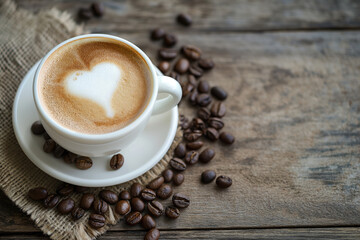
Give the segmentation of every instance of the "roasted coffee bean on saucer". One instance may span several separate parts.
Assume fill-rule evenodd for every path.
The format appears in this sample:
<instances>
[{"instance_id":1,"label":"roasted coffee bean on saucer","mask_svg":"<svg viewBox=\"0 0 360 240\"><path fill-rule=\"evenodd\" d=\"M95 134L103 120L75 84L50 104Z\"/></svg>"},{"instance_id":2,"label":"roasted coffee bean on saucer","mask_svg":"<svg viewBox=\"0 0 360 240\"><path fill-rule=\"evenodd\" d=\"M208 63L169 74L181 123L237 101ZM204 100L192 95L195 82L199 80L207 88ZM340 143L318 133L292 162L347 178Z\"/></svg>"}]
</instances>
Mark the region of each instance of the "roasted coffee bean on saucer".
<instances>
[{"instance_id":1,"label":"roasted coffee bean on saucer","mask_svg":"<svg viewBox=\"0 0 360 240\"><path fill-rule=\"evenodd\" d=\"M113 155L110 161L110 167L114 170L120 169L123 166L124 162L124 158L122 154L115 154L117 155Z\"/></svg>"},{"instance_id":2,"label":"roasted coffee bean on saucer","mask_svg":"<svg viewBox=\"0 0 360 240\"><path fill-rule=\"evenodd\" d=\"M92 167L93 163L91 159L91 158L83 156L79 156L81 157L76 158L75 162L75 166L79 169L84 170L88 169Z\"/></svg>"},{"instance_id":3,"label":"roasted coffee bean on saucer","mask_svg":"<svg viewBox=\"0 0 360 240\"><path fill-rule=\"evenodd\" d=\"M41 135L45 133L45 130L43 126L40 121L36 121L32 124L31 129L32 133L36 135Z\"/></svg>"}]
</instances>

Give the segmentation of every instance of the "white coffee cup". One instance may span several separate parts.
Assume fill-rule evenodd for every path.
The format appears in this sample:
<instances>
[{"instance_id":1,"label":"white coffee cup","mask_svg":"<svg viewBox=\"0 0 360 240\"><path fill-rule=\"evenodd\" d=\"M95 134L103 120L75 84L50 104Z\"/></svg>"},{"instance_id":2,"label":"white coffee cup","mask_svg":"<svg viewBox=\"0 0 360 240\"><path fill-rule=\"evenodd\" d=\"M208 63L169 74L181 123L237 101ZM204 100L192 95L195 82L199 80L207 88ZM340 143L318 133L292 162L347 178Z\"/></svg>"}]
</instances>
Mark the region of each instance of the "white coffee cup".
<instances>
[{"instance_id":1,"label":"white coffee cup","mask_svg":"<svg viewBox=\"0 0 360 240\"><path fill-rule=\"evenodd\" d=\"M56 142L64 148L74 153L84 156L94 157L111 155L119 152L136 139L136 137L140 134L147 124L151 116L165 112L170 110L178 104L181 99L182 93L180 85L175 79L165 76L160 76L156 74L155 67L145 53L131 42L115 36L103 34L89 34L79 36L66 40L55 47L41 60L34 77L33 88L34 101L42 123L49 136ZM152 90L149 102L147 106L140 116L139 116L132 122L126 126L118 130L109 133L99 134L87 134L81 133L65 128L52 119L48 113L46 112L39 99L38 86L39 73L46 59L56 50L69 42L79 39L93 37L109 38L124 43L140 54L146 62L151 72L152 78ZM161 99L157 99L158 93L165 93L168 97Z\"/></svg>"}]
</instances>

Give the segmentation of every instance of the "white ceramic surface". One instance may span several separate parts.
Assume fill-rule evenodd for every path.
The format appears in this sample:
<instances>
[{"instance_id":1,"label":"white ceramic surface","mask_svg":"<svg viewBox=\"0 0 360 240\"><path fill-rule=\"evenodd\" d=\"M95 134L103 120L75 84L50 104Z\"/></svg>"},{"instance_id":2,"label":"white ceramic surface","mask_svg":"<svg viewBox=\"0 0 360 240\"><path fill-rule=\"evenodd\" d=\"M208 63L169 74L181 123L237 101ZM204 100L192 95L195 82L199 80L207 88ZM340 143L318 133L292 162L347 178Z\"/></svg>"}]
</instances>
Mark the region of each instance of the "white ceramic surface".
<instances>
[{"instance_id":1,"label":"white ceramic surface","mask_svg":"<svg viewBox=\"0 0 360 240\"><path fill-rule=\"evenodd\" d=\"M79 170L72 164L66 164L62 159L58 159L49 154L43 152L42 147L45 140L42 136L37 136L31 133L30 127L34 121L39 120L39 116L36 110L33 99L32 84L32 80L38 63L36 63L24 78L18 90L14 101L13 110L13 125L15 134L21 147L30 160L38 167L51 176L68 183L82 186L95 187L115 185L131 180L141 175L153 167L165 154L171 145L176 133L178 121L178 109L176 106L170 111L151 117L145 129L135 141L121 152L124 156L125 162L122 168L114 171L109 166L110 156L104 157L92 158L94 163L91 169L85 170ZM158 75L162 74L157 70Z\"/></svg>"}]
</instances>

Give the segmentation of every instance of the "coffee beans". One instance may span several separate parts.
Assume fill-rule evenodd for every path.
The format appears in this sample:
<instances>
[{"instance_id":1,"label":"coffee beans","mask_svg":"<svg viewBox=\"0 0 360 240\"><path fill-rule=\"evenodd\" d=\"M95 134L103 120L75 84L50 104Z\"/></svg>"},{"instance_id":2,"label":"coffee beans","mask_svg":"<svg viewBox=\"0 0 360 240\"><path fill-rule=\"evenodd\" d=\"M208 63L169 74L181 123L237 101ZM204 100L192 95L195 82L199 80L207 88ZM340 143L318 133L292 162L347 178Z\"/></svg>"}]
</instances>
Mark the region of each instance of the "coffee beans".
<instances>
[{"instance_id":1,"label":"coffee beans","mask_svg":"<svg viewBox=\"0 0 360 240\"><path fill-rule=\"evenodd\" d=\"M161 58L165 60L171 60L175 58L176 58L177 54L178 54L176 50L175 49L171 49L164 48L160 49L158 53L160 58Z\"/></svg>"},{"instance_id":2,"label":"coffee beans","mask_svg":"<svg viewBox=\"0 0 360 240\"><path fill-rule=\"evenodd\" d=\"M46 189L41 187L37 187L37 188L30 189L28 192L28 195L31 199L36 201L45 199L48 195L48 193Z\"/></svg>"},{"instance_id":3,"label":"coffee beans","mask_svg":"<svg viewBox=\"0 0 360 240\"><path fill-rule=\"evenodd\" d=\"M120 192L119 197L120 199L125 200L130 200L131 198L131 196L129 192L130 191L124 190Z\"/></svg>"},{"instance_id":4,"label":"coffee beans","mask_svg":"<svg viewBox=\"0 0 360 240\"><path fill-rule=\"evenodd\" d=\"M203 80L199 81L199 82L197 90L198 88L198 92L203 93L208 93L210 91L210 87L209 83L205 80Z\"/></svg>"},{"instance_id":5,"label":"coffee beans","mask_svg":"<svg viewBox=\"0 0 360 240\"><path fill-rule=\"evenodd\" d=\"M225 100L227 97L227 92L221 88L217 86L213 87L211 89L211 94L216 98L219 100Z\"/></svg>"},{"instance_id":6,"label":"coffee beans","mask_svg":"<svg viewBox=\"0 0 360 240\"><path fill-rule=\"evenodd\" d=\"M107 212L108 210L108 205L104 200L100 199L98 199L98 198L94 200L93 205L93 209L96 213L101 214L103 214Z\"/></svg>"},{"instance_id":7,"label":"coffee beans","mask_svg":"<svg viewBox=\"0 0 360 240\"><path fill-rule=\"evenodd\" d=\"M197 102L198 92L196 90L194 91L190 94L189 99L190 104L195 105L197 104L196 100Z\"/></svg>"},{"instance_id":8,"label":"coffee beans","mask_svg":"<svg viewBox=\"0 0 360 240\"><path fill-rule=\"evenodd\" d=\"M159 202L155 200L153 201L148 203L147 208L150 213L155 217L158 217L164 214L164 209L163 205Z\"/></svg>"},{"instance_id":9,"label":"coffee beans","mask_svg":"<svg viewBox=\"0 0 360 240\"><path fill-rule=\"evenodd\" d=\"M131 207L133 211L137 211L142 212L144 210L145 206L144 202L140 199L141 198L136 197L132 199L131 200Z\"/></svg>"},{"instance_id":10,"label":"coffee beans","mask_svg":"<svg viewBox=\"0 0 360 240\"><path fill-rule=\"evenodd\" d=\"M188 71L190 63L189 62L186 58L180 58L175 65L175 68L174 66L175 71L179 73L180 74L186 73Z\"/></svg>"},{"instance_id":11,"label":"coffee beans","mask_svg":"<svg viewBox=\"0 0 360 240\"><path fill-rule=\"evenodd\" d=\"M225 117L226 112L226 108L224 103L220 102L216 102L212 105L211 110L211 114L212 116L222 118L224 115Z\"/></svg>"},{"instance_id":12,"label":"coffee beans","mask_svg":"<svg viewBox=\"0 0 360 240\"><path fill-rule=\"evenodd\" d=\"M105 217L103 215L92 213L89 218L89 224L92 228L97 229L98 229L104 226L105 224Z\"/></svg>"},{"instance_id":13,"label":"coffee beans","mask_svg":"<svg viewBox=\"0 0 360 240\"><path fill-rule=\"evenodd\" d=\"M81 208L77 207L76 207L71 211L71 215L74 220L78 220L83 217L84 213L85 215L85 210Z\"/></svg>"},{"instance_id":14,"label":"coffee beans","mask_svg":"<svg viewBox=\"0 0 360 240\"><path fill-rule=\"evenodd\" d=\"M165 199L169 198L172 194L173 190L171 186L167 184L163 184L157 191L156 193L157 197L161 199Z\"/></svg>"},{"instance_id":15,"label":"coffee beans","mask_svg":"<svg viewBox=\"0 0 360 240\"><path fill-rule=\"evenodd\" d=\"M215 171L211 170L208 170L204 171L201 175L201 181L206 184L207 184L211 182L216 178L216 174Z\"/></svg>"},{"instance_id":16,"label":"coffee beans","mask_svg":"<svg viewBox=\"0 0 360 240\"><path fill-rule=\"evenodd\" d=\"M184 161L178 158L172 158L169 163L171 167L175 170L180 171L184 171L186 169L186 165Z\"/></svg>"},{"instance_id":17,"label":"coffee beans","mask_svg":"<svg viewBox=\"0 0 360 240\"><path fill-rule=\"evenodd\" d=\"M144 229L149 230L156 227L156 223L155 220L149 215L147 214L142 217L142 225Z\"/></svg>"},{"instance_id":18,"label":"coffee beans","mask_svg":"<svg viewBox=\"0 0 360 240\"><path fill-rule=\"evenodd\" d=\"M117 154L113 156L112 157L110 161L110 167L114 170L120 169L123 166L124 162L124 158L122 154Z\"/></svg>"},{"instance_id":19,"label":"coffee beans","mask_svg":"<svg viewBox=\"0 0 360 240\"><path fill-rule=\"evenodd\" d=\"M184 143L179 143L175 149L174 152L174 156L179 158L183 158L185 156L186 152L186 148Z\"/></svg>"},{"instance_id":20,"label":"coffee beans","mask_svg":"<svg viewBox=\"0 0 360 240\"><path fill-rule=\"evenodd\" d=\"M157 28L151 31L151 39L154 40L158 40L163 38L165 34L165 31L164 30L160 28Z\"/></svg>"},{"instance_id":21,"label":"coffee beans","mask_svg":"<svg viewBox=\"0 0 360 240\"><path fill-rule=\"evenodd\" d=\"M40 135L46 132L45 131L45 130L43 126L40 121L36 121L32 124L31 129L32 133L36 135Z\"/></svg>"},{"instance_id":22,"label":"coffee beans","mask_svg":"<svg viewBox=\"0 0 360 240\"><path fill-rule=\"evenodd\" d=\"M158 177L151 181L148 185L149 188L153 190L155 190L159 188L164 182L165 180L163 176L159 176L161 177Z\"/></svg>"},{"instance_id":23,"label":"coffee beans","mask_svg":"<svg viewBox=\"0 0 360 240\"><path fill-rule=\"evenodd\" d=\"M201 56L202 53L200 49L194 46L188 45L186 45L182 47L182 51L183 53L186 57L187 58L191 60L198 60Z\"/></svg>"},{"instance_id":24,"label":"coffee beans","mask_svg":"<svg viewBox=\"0 0 360 240\"><path fill-rule=\"evenodd\" d=\"M53 194L49 195L44 199L44 204L45 208L51 208L55 207L58 203L60 199L61 198L57 195Z\"/></svg>"},{"instance_id":25,"label":"coffee beans","mask_svg":"<svg viewBox=\"0 0 360 240\"><path fill-rule=\"evenodd\" d=\"M210 95L203 93L204 94L199 94L196 99L196 102L199 106L204 107L208 106L212 101L211 97L210 96Z\"/></svg>"},{"instance_id":26,"label":"coffee beans","mask_svg":"<svg viewBox=\"0 0 360 240\"><path fill-rule=\"evenodd\" d=\"M209 117L208 123L209 127L211 127L218 130L223 128L224 126L223 120L222 122L221 119L213 117L211 117L210 119Z\"/></svg>"},{"instance_id":27,"label":"coffee beans","mask_svg":"<svg viewBox=\"0 0 360 240\"><path fill-rule=\"evenodd\" d=\"M54 155L54 157L59 158L60 158L67 153L67 151L59 145L57 144L55 148L53 153Z\"/></svg>"},{"instance_id":28,"label":"coffee beans","mask_svg":"<svg viewBox=\"0 0 360 240\"><path fill-rule=\"evenodd\" d=\"M144 238L144 240L158 240L160 236L160 231L156 228L152 228L154 229L149 230L146 234Z\"/></svg>"},{"instance_id":29,"label":"coffee beans","mask_svg":"<svg viewBox=\"0 0 360 240\"><path fill-rule=\"evenodd\" d=\"M174 174L172 170L171 169L167 169L163 171L162 174L164 178L164 181L167 182L167 183L172 181Z\"/></svg>"},{"instance_id":30,"label":"coffee beans","mask_svg":"<svg viewBox=\"0 0 360 240\"><path fill-rule=\"evenodd\" d=\"M128 214L131 210L131 208L130 204L128 200L121 200L116 204L115 209L116 213L121 214L119 215L124 215Z\"/></svg>"},{"instance_id":31,"label":"coffee beans","mask_svg":"<svg viewBox=\"0 0 360 240\"><path fill-rule=\"evenodd\" d=\"M131 196L133 197L137 197L139 196L141 192L144 188L141 184L137 183L133 183L130 189Z\"/></svg>"},{"instance_id":32,"label":"coffee beans","mask_svg":"<svg viewBox=\"0 0 360 240\"><path fill-rule=\"evenodd\" d=\"M142 214L140 212L136 211L134 212L132 212L127 215L125 219L126 223L128 223L130 225L134 225L138 224L141 220L142 218Z\"/></svg>"},{"instance_id":33,"label":"coffee beans","mask_svg":"<svg viewBox=\"0 0 360 240\"><path fill-rule=\"evenodd\" d=\"M193 142L199 139L203 134L201 130L193 130L195 131L190 132L192 131L188 132L184 132L184 135L183 136L187 141L192 142Z\"/></svg>"},{"instance_id":34,"label":"coffee beans","mask_svg":"<svg viewBox=\"0 0 360 240\"><path fill-rule=\"evenodd\" d=\"M161 61L158 66L159 70L163 73L164 73L164 74L170 70L170 63L167 61Z\"/></svg>"},{"instance_id":35,"label":"coffee beans","mask_svg":"<svg viewBox=\"0 0 360 240\"><path fill-rule=\"evenodd\" d=\"M182 13L178 15L176 19L177 19L177 22L185 26L190 26L192 24L192 20L191 16L187 14Z\"/></svg>"},{"instance_id":36,"label":"coffee beans","mask_svg":"<svg viewBox=\"0 0 360 240\"><path fill-rule=\"evenodd\" d=\"M101 17L104 15L105 10L103 4L98 2L93 2L95 3L92 3L90 7L94 15L94 16Z\"/></svg>"},{"instance_id":37,"label":"coffee beans","mask_svg":"<svg viewBox=\"0 0 360 240\"><path fill-rule=\"evenodd\" d=\"M216 141L219 137L219 135L218 131L214 128L208 128L205 133L205 135L208 139L212 141Z\"/></svg>"},{"instance_id":38,"label":"coffee beans","mask_svg":"<svg viewBox=\"0 0 360 240\"><path fill-rule=\"evenodd\" d=\"M177 193L173 195L172 200L173 203L176 207L181 208L185 208L189 206L190 205L190 201L189 197L188 197L185 195L181 193Z\"/></svg>"},{"instance_id":39,"label":"coffee beans","mask_svg":"<svg viewBox=\"0 0 360 240\"><path fill-rule=\"evenodd\" d=\"M222 132L220 135L220 140L224 143L228 145L230 145L234 143L235 139L233 135L229 133L225 132Z\"/></svg>"},{"instance_id":40,"label":"coffee beans","mask_svg":"<svg viewBox=\"0 0 360 240\"><path fill-rule=\"evenodd\" d=\"M81 204L79 204L81 208L86 209L84 210L90 209L95 199L95 198L94 194L88 193L84 193L81 198L80 203Z\"/></svg>"},{"instance_id":41,"label":"coffee beans","mask_svg":"<svg viewBox=\"0 0 360 240\"><path fill-rule=\"evenodd\" d=\"M63 214L67 214L71 212L73 209L75 205L75 204L74 200L70 198L66 198L66 199L61 200L59 204L57 205L57 209L59 213Z\"/></svg>"},{"instance_id":42,"label":"coffee beans","mask_svg":"<svg viewBox=\"0 0 360 240\"><path fill-rule=\"evenodd\" d=\"M163 45L167 47L171 47L175 45L177 43L177 39L175 35L169 33L165 33L163 40Z\"/></svg>"},{"instance_id":43,"label":"coffee beans","mask_svg":"<svg viewBox=\"0 0 360 240\"><path fill-rule=\"evenodd\" d=\"M203 74L203 70L200 68L194 65L192 65L191 67L190 65L189 72L197 78L201 77Z\"/></svg>"},{"instance_id":44,"label":"coffee beans","mask_svg":"<svg viewBox=\"0 0 360 240\"><path fill-rule=\"evenodd\" d=\"M186 144L187 149L193 150L197 150L201 148L204 144L202 141L196 141L194 142L190 142Z\"/></svg>"},{"instance_id":45,"label":"coffee beans","mask_svg":"<svg viewBox=\"0 0 360 240\"><path fill-rule=\"evenodd\" d=\"M61 184L57 189L57 193L62 196L69 196L74 190L74 186L70 184L64 183L65 184Z\"/></svg>"},{"instance_id":46,"label":"coffee beans","mask_svg":"<svg viewBox=\"0 0 360 240\"><path fill-rule=\"evenodd\" d=\"M199 132L199 133L201 132L202 134L202 132L206 127L205 123L204 122L201 118L194 118L191 123L191 127L194 131L195 132ZM199 130L200 131L196 131L194 130Z\"/></svg>"},{"instance_id":47,"label":"coffee beans","mask_svg":"<svg viewBox=\"0 0 360 240\"><path fill-rule=\"evenodd\" d=\"M118 201L118 197L116 193L110 190L102 190L101 192L100 190L99 196L105 201L110 204L114 204Z\"/></svg>"},{"instance_id":48,"label":"coffee beans","mask_svg":"<svg viewBox=\"0 0 360 240\"><path fill-rule=\"evenodd\" d=\"M174 219L178 218L180 216L180 212L179 209L173 206L170 206L166 207L165 213L167 217Z\"/></svg>"},{"instance_id":49,"label":"coffee beans","mask_svg":"<svg viewBox=\"0 0 360 240\"><path fill-rule=\"evenodd\" d=\"M216 185L221 188L227 188L231 186L232 184L232 179L230 177L221 175L222 176L219 176L216 180Z\"/></svg>"},{"instance_id":50,"label":"coffee beans","mask_svg":"<svg viewBox=\"0 0 360 240\"><path fill-rule=\"evenodd\" d=\"M87 20L91 19L92 15L92 13L90 9L82 8L80 8L78 12L78 14L79 18L83 20Z\"/></svg>"},{"instance_id":51,"label":"coffee beans","mask_svg":"<svg viewBox=\"0 0 360 240\"><path fill-rule=\"evenodd\" d=\"M151 201L155 199L156 198L156 194L152 189L146 188L142 190L141 194L140 194L142 199L146 201Z\"/></svg>"},{"instance_id":52,"label":"coffee beans","mask_svg":"<svg viewBox=\"0 0 360 240\"><path fill-rule=\"evenodd\" d=\"M198 117L204 121L206 121L210 118L211 112L206 108L200 108L197 112Z\"/></svg>"},{"instance_id":53,"label":"coffee beans","mask_svg":"<svg viewBox=\"0 0 360 240\"><path fill-rule=\"evenodd\" d=\"M178 186L182 184L184 182L185 178L183 174L182 173L178 173L174 175L174 177L173 181L174 185Z\"/></svg>"},{"instance_id":54,"label":"coffee beans","mask_svg":"<svg viewBox=\"0 0 360 240\"><path fill-rule=\"evenodd\" d=\"M88 157L80 156L82 157L78 157L75 161L75 165L78 169L85 170L91 168L93 164L92 160Z\"/></svg>"},{"instance_id":55,"label":"coffee beans","mask_svg":"<svg viewBox=\"0 0 360 240\"><path fill-rule=\"evenodd\" d=\"M200 59L198 63L198 64L201 68L205 70L209 70L213 68L214 68L215 64L214 63L211 59Z\"/></svg>"},{"instance_id":56,"label":"coffee beans","mask_svg":"<svg viewBox=\"0 0 360 240\"><path fill-rule=\"evenodd\" d=\"M63 157L64 162L69 163L67 164L71 164L74 163L77 157L77 154L75 154L71 152L67 152Z\"/></svg>"},{"instance_id":57,"label":"coffee beans","mask_svg":"<svg viewBox=\"0 0 360 240\"><path fill-rule=\"evenodd\" d=\"M56 146L56 142L50 138L51 139L46 140L43 146L43 150L44 152L49 153L53 152Z\"/></svg>"},{"instance_id":58,"label":"coffee beans","mask_svg":"<svg viewBox=\"0 0 360 240\"><path fill-rule=\"evenodd\" d=\"M204 163L207 163L213 159L215 155L215 151L214 150L210 148L206 148L205 150L201 152L199 156L199 160Z\"/></svg>"},{"instance_id":59,"label":"coffee beans","mask_svg":"<svg viewBox=\"0 0 360 240\"><path fill-rule=\"evenodd\" d=\"M190 151L186 153L185 160L186 164L193 165L197 163L199 159L199 153L195 151Z\"/></svg>"}]
</instances>

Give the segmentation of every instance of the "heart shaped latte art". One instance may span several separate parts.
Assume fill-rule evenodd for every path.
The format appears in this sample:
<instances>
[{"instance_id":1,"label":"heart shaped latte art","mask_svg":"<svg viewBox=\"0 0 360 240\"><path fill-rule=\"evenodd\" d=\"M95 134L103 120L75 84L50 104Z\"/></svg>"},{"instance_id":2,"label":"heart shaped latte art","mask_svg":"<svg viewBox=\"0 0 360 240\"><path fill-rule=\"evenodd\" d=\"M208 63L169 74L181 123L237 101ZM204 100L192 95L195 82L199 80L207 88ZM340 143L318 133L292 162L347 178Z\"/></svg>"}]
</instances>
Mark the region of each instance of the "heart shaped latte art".
<instances>
[{"instance_id":1,"label":"heart shaped latte art","mask_svg":"<svg viewBox=\"0 0 360 240\"><path fill-rule=\"evenodd\" d=\"M111 104L113 95L118 85L121 80L121 69L115 64L106 62L98 64L91 69L91 71L76 71L66 77L65 82L65 87L68 93L77 97L84 98L95 102L101 106L105 110L107 117L112 118L115 114Z\"/></svg>"}]
</instances>

